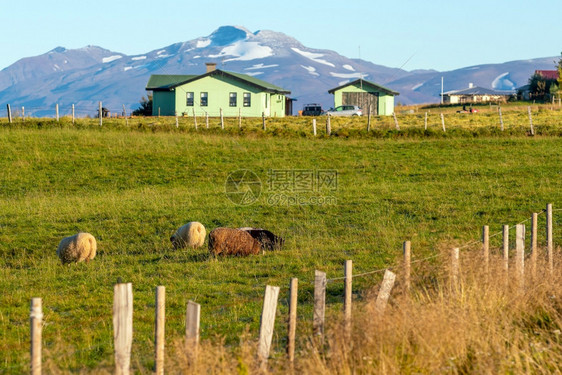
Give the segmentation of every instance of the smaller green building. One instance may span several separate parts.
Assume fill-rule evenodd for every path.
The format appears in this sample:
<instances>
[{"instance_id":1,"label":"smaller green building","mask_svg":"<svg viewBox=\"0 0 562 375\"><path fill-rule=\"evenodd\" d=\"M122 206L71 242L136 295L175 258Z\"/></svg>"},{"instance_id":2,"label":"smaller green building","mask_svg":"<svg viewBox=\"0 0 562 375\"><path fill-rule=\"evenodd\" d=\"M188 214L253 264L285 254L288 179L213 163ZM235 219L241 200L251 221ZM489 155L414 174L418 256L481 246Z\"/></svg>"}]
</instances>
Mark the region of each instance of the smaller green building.
<instances>
[{"instance_id":1,"label":"smaller green building","mask_svg":"<svg viewBox=\"0 0 562 375\"><path fill-rule=\"evenodd\" d=\"M334 107L345 105L357 105L363 109L363 114L367 115L369 108L372 115L392 115L394 112L394 99L399 93L374 83L362 79L358 79L335 88L328 91L330 94L334 94Z\"/></svg>"},{"instance_id":2,"label":"smaller green building","mask_svg":"<svg viewBox=\"0 0 562 375\"><path fill-rule=\"evenodd\" d=\"M286 96L291 92L248 75L224 71L215 68L215 64L207 63L207 73L200 75L151 75L145 89L153 92L153 115L171 116L178 115L192 115L203 116L207 114L211 116L219 116L221 112L226 117L235 117L240 115L246 117L260 117L264 115L268 117L282 117L292 114L292 100Z\"/></svg>"}]
</instances>

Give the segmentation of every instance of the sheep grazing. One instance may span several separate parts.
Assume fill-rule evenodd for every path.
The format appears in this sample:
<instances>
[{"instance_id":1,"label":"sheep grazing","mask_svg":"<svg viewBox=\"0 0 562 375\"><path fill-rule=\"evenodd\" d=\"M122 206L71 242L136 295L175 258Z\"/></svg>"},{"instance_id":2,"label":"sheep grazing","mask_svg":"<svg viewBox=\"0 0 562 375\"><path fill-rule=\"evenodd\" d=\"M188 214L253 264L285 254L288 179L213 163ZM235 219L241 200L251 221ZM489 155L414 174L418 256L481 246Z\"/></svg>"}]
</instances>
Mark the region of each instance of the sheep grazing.
<instances>
[{"instance_id":1,"label":"sheep grazing","mask_svg":"<svg viewBox=\"0 0 562 375\"><path fill-rule=\"evenodd\" d=\"M256 240L247 232L242 230L230 228L216 228L209 233L209 250L211 254L215 256L219 255L230 256L239 256L256 255L262 252L260 243Z\"/></svg>"},{"instance_id":2,"label":"sheep grazing","mask_svg":"<svg viewBox=\"0 0 562 375\"><path fill-rule=\"evenodd\" d=\"M88 262L95 257L97 248L96 240L92 234L80 232L76 234L62 239L59 244L56 252L62 263L63 264L85 261Z\"/></svg>"},{"instance_id":3,"label":"sheep grazing","mask_svg":"<svg viewBox=\"0 0 562 375\"><path fill-rule=\"evenodd\" d=\"M260 228L243 227L239 229L247 232L255 239L259 242L263 250L270 250L268 251L276 250L280 250L284 244L284 239L272 233L271 231Z\"/></svg>"},{"instance_id":4,"label":"sheep grazing","mask_svg":"<svg viewBox=\"0 0 562 375\"><path fill-rule=\"evenodd\" d=\"M197 248L202 246L205 240L206 234L206 230L204 226L199 222L189 222L178 229L175 234L170 237L170 240L175 249L182 248L186 247Z\"/></svg>"}]
</instances>

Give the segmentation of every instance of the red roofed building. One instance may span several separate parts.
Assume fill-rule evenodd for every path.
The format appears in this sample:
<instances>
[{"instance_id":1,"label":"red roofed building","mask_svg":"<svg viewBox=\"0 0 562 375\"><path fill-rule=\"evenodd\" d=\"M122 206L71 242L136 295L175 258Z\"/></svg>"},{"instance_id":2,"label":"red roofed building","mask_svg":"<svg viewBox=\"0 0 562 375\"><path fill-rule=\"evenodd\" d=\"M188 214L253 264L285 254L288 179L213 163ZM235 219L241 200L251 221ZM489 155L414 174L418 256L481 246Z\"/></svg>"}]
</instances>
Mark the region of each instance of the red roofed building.
<instances>
[{"instance_id":1,"label":"red roofed building","mask_svg":"<svg viewBox=\"0 0 562 375\"><path fill-rule=\"evenodd\" d=\"M535 70L535 74L541 75L544 79L558 80L558 71L556 70Z\"/></svg>"}]
</instances>

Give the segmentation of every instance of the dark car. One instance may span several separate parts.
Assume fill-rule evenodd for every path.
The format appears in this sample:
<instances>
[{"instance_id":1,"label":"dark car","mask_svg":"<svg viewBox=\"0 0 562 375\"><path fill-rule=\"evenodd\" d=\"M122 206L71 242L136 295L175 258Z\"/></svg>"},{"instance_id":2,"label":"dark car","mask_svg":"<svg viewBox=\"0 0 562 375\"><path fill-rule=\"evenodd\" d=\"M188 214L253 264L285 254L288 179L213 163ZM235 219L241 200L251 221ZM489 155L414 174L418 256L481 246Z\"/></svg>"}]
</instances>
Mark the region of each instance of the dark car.
<instances>
[{"instance_id":1,"label":"dark car","mask_svg":"<svg viewBox=\"0 0 562 375\"><path fill-rule=\"evenodd\" d=\"M311 104L307 104L303 107L302 114L304 116L318 116L322 114L322 108L320 104L312 103Z\"/></svg>"}]
</instances>

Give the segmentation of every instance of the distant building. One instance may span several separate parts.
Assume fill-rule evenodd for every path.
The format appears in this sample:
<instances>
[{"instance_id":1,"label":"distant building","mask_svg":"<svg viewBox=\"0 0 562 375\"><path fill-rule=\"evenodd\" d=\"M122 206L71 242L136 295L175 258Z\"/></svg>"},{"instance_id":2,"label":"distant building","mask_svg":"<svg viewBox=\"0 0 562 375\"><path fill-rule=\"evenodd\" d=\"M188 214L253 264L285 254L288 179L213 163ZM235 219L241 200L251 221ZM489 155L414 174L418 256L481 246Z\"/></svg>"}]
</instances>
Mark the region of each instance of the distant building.
<instances>
[{"instance_id":1,"label":"distant building","mask_svg":"<svg viewBox=\"0 0 562 375\"><path fill-rule=\"evenodd\" d=\"M262 113L268 117L282 117L292 114L292 99L286 97L290 92L279 87L248 75L216 69L216 64L207 63L207 73L200 75L151 75L145 90L153 92L153 115L171 116L178 115L192 115L194 111L197 116L202 116L206 114L210 116L219 116L222 108L223 117L231 117L241 115L245 117L261 117Z\"/></svg>"},{"instance_id":2,"label":"distant building","mask_svg":"<svg viewBox=\"0 0 562 375\"><path fill-rule=\"evenodd\" d=\"M556 70L535 70L535 74L537 74L543 77L544 79L549 80L558 80L558 71Z\"/></svg>"},{"instance_id":3,"label":"distant building","mask_svg":"<svg viewBox=\"0 0 562 375\"><path fill-rule=\"evenodd\" d=\"M356 105L362 108L364 115L367 115L370 106L372 115L392 115L394 112L394 99L399 93L374 83L361 79L353 81L327 91L331 94L334 94L334 107L345 105Z\"/></svg>"},{"instance_id":4,"label":"distant building","mask_svg":"<svg viewBox=\"0 0 562 375\"><path fill-rule=\"evenodd\" d=\"M514 93L510 91L497 91L476 86L469 84L469 88L458 90L449 91L442 94L444 104L456 104L473 103L496 102L506 102Z\"/></svg>"}]
</instances>

